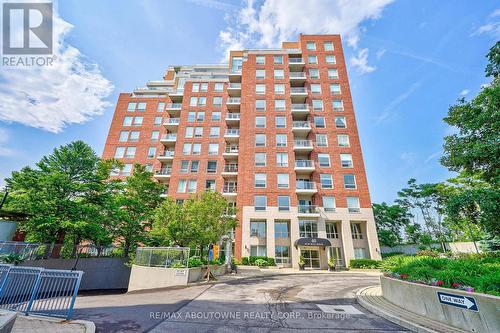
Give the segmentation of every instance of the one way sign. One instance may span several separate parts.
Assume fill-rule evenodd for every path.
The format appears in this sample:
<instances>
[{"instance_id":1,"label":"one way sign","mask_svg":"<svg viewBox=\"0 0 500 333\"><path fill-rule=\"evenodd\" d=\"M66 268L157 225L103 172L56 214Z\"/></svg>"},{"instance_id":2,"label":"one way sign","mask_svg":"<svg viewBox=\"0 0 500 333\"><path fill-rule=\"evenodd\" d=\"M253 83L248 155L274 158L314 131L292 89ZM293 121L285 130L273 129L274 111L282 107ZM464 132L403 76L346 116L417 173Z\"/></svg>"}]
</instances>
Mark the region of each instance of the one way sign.
<instances>
[{"instance_id":1,"label":"one way sign","mask_svg":"<svg viewBox=\"0 0 500 333\"><path fill-rule=\"evenodd\" d=\"M472 297L460 295L448 294L450 293L437 292L438 298L440 303L453 306L464 309L466 309L477 312L479 311L477 305L476 300Z\"/></svg>"}]
</instances>

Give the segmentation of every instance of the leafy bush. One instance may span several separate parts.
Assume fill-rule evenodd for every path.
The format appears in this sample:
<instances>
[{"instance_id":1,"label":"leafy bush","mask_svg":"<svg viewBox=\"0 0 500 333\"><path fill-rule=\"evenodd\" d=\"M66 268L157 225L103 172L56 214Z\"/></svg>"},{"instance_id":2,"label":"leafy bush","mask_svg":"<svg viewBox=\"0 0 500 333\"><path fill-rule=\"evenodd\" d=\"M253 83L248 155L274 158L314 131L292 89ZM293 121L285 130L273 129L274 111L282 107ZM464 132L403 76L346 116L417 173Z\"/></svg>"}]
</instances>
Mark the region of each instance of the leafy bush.
<instances>
[{"instance_id":1,"label":"leafy bush","mask_svg":"<svg viewBox=\"0 0 500 333\"><path fill-rule=\"evenodd\" d=\"M242 257L241 260L242 265L247 265L251 264L249 262L249 257Z\"/></svg>"},{"instance_id":2,"label":"leafy bush","mask_svg":"<svg viewBox=\"0 0 500 333\"><path fill-rule=\"evenodd\" d=\"M351 259L349 265L350 268L372 269L375 269L380 267L381 261L374 260L370 259Z\"/></svg>"},{"instance_id":3,"label":"leafy bush","mask_svg":"<svg viewBox=\"0 0 500 333\"><path fill-rule=\"evenodd\" d=\"M254 265L258 266L259 267L263 267L268 266L268 264L267 260L261 259L257 259L256 261L255 259Z\"/></svg>"},{"instance_id":4,"label":"leafy bush","mask_svg":"<svg viewBox=\"0 0 500 333\"><path fill-rule=\"evenodd\" d=\"M401 252L390 252L386 253L382 253L381 255L383 259L398 255L402 255L405 253Z\"/></svg>"},{"instance_id":5,"label":"leafy bush","mask_svg":"<svg viewBox=\"0 0 500 333\"><path fill-rule=\"evenodd\" d=\"M232 263L235 265L242 265L242 260L240 260L236 258L232 257Z\"/></svg>"},{"instance_id":6,"label":"leafy bush","mask_svg":"<svg viewBox=\"0 0 500 333\"><path fill-rule=\"evenodd\" d=\"M198 257L197 256L193 256L188 259L188 267L199 267L203 265L203 264L202 260Z\"/></svg>"},{"instance_id":7,"label":"leafy bush","mask_svg":"<svg viewBox=\"0 0 500 333\"><path fill-rule=\"evenodd\" d=\"M182 263L178 262L173 263L170 267L171 268L185 268L185 267Z\"/></svg>"},{"instance_id":8,"label":"leafy bush","mask_svg":"<svg viewBox=\"0 0 500 333\"><path fill-rule=\"evenodd\" d=\"M266 262L266 265L264 266L275 266L275 262L274 258L263 256L251 256L249 257L242 257L241 260L241 264L244 265L255 265L259 266L256 263L257 260L262 260Z\"/></svg>"},{"instance_id":9,"label":"leafy bush","mask_svg":"<svg viewBox=\"0 0 500 333\"><path fill-rule=\"evenodd\" d=\"M439 256L439 252L435 250L429 249L425 250L423 250L417 251L416 256L424 256L433 257L437 257Z\"/></svg>"},{"instance_id":10,"label":"leafy bush","mask_svg":"<svg viewBox=\"0 0 500 333\"><path fill-rule=\"evenodd\" d=\"M0 262L8 264L12 264L17 265L23 262L25 258L24 257L23 255L14 253L10 253L12 254L5 255L1 255L0 258Z\"/></svg>"}]
</instances>

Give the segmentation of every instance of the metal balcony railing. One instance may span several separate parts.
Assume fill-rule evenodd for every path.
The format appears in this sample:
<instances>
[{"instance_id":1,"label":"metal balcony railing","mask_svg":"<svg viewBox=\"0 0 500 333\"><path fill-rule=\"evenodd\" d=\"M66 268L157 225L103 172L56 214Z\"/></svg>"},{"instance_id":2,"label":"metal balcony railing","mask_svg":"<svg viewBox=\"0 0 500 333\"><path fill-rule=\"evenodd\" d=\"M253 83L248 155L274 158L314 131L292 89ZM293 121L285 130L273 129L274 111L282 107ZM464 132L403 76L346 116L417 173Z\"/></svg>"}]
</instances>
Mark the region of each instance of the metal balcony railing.
<instances>
[{"instance_id":1,"label":"metal balcony railing","mask_svg":"<svg viewBox=\"0 0 500 333\"><path fill-rule=\"evenodd\" d=\"M302 110L306 111L309 110L309 105L307 104L292 104L291 108L293 109L291 110Z\"/></svg>"},{"instance_id":2,"label":"metal balcony railing","mask_svg":"<svg viewBox=\"0 0 500 333\"><path fill-rule=\"evenodd\" d=\"M296 189L303 190L312 190L316 189L316 183L311 181L300 181L300 180L296 182Z\"/></svg>"},{"instance_id":3,"label":"metal balcony railing","mask_svg":"<svg viewBox=\"0 0 500 333\"><path fill-rule=\"evenodd\" d=\"M222 192L225 193L236 193L237 191L237 185L231 184L224 184L223 189L222 187Z\"/></svg>"},{"instance_id":4,"label":"metal balcony railing","mask_svg":"<svg viewBox=\"0 0 500 333\"><path fill-rule=\"evenodd\" d=\"M160 157L173 157L174 155L174 151L171 150L167 150L163 152L163 154L157 156Z\"/></svg>"},{"instance_id":5,"label":"metal balcony railing","mask_svg":"<svg viewBox=\"0 0 500 333\"><path fill-rule=\"evenodd\" d=\"M292 127L295 128L310 128L310 122L308 121L293 121Z\"/></svg>"},{"instance_id":6,"label":"metal balcony railing","mask_svg":"<svg viewBox=\"0 0 500 333\"><path fill-rule=\"evenodd\" d=\"M169 103L166 105L166 109L181 109L182 105L182 103Z\"/></svg>"},{"instance_id":7,"label":"metal balcony railing","mask_svg":"<svg viewBox=\"0 0 500 333\"><path fill-rule=\"evenodd\" d=\"M240 133L239 129L227 129L225 132L225 136L239 136Z\"/></svg>"},{"instance_id":8,"label":"metal balcony railing","mask_svg":"<svg viewBox=\"0 0 500 333\"><path fill-rule=\"evenodd\" d=\"M240 113L229 113L226 115L226 119L235 120L239 120L240 118Z\"/></svg>"},{"instance_id":9,"label":"metal balcony railing","mask_svg":"<svg viewBox=\"0 0 500 333\"><path fill-rule=\"evenodd\" d=\"M312 148L313 146L313 144L311 140L294 140L294 147L303 148Z\"/></svg>"},{"instance_id":10,"label":"metal balcony railing","mask_svg":"<svg viewBox=\"0 0 500 333\"><path fill-rule=\"evenodd\" d=\"M239 147L235 147L234 146L230 147L226 147L225 152L226 153L238 153L239 151Z\"/></svg>"},{"instance_id":11,"label":"metal balcony railing","mask_svg":"<svg viewBox=\"0 0 500 333\"><path fill-rule=\"evenodd\" d=\"M230 97L232 98L228 98L226 103L229 104L240 104L241 102L241 98L237 97Z\"/></svg>"},{"instance_id":12,"label":"metal balcony railing","mask_svg":"<svg viewBox=\"0 0 500 333\"><path fill-rule=\"evenodd\" d=\"M159 175L171 175L172 169L171 167L166 167L168 168L162 168L156 171L156 174Z\"/></svg>"},{"instance_id":13,"label":"metal balcony railing","mask_svg":"<svg viewBox=\"0 0 500 333\"><path fill-rule=\"evenodd\" d=\"M305 61L301 58L289 58L289 63L302 63Z\"/></svg>"},{"instance_id":14,"label":"metal balcony railing","mask_svg":"<svg viewBox=\"0 0 500 333\"><path fill-rule=\"evenodd\" d=\"M229 164L224 166L224 172L238 172L238 164Z\"/></svg>"},{"instance_id":15,"label":"metal balcony railing","mask_svg":"<svg viewBox=\"0 0 500 333\"><path fill-rule=\"evenodd\" d=\"M174 141L177 139L177 134L165 134L161 136L161 140Z\"/></svg>"},{"instance_id":16,"label":"metal balcony railing","mask_svg":"<svg viewBox=\"0 0 500 333\"><path fill-rule=\"evenodd\" d=\"M289 75L290 78L306 78L306 74L303 72L290 72Z\"/></svg>"},{"instance_id":17,"label":"metal balcony railing","mask_svg":"<svg viewBox=\"0 0 500 333\"><path fill-rule=\"evenodd\" d=\"M315 205L298 205L298 212L304 214L312 214L317 213L317 206Z\"/></svg>"},{"instance_id":18,"label":"metal balcony railing","mask_svg":"<svg viewBox=\"0 0 500 333\"><path fill-rule=\"evenodd\" d=\"M178 125L180 123L180 119L178 118L169 118L164 121L165 126L166 125L168 124L173 125Z\"/></svg>"},{"instance_id":19,"label":"metal balcony railing","mask_svg":"<svg viewBox=\"0 0 500 333\"><path fill-rule=\"evenodd\" d=\"M314 161L310 160L296 160L295 163L295 167L300 168L310 168L314 167Z\"/></svg>"},{"instance_id":20,"label":"metal balcony railing","mask_svg":"<svg viewBox=\"0 0 500 333\"><path fill-rule=\"evenodd\" d=\"M230 83L229 85L229 89L241 89L241 83Z\"/></svg>"},{"instance_id":21,"label":"metal balcony railing","mask_svg":"<svg viewBox=\"0 0 500 333\"><path fill-rule=\"evenodd\" d=\"M301 94L305 94L307 93L307 89L304 87L291 87L290 90L291 93L294 94L292 93Z\"/></svg>"}]
</instances>

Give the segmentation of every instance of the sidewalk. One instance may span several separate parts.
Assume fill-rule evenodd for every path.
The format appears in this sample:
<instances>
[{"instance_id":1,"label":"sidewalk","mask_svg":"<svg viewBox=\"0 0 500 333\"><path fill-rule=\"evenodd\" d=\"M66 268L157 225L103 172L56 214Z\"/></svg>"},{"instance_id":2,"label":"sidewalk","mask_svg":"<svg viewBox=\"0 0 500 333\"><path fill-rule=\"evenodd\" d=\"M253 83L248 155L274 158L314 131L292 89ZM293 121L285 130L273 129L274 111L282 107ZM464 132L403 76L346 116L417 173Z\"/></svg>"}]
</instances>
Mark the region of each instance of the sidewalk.
<instances>
[{"instance_id":1,"label":"sidewalk","mask_svg":"<svg viewBox=\"0 0 500 333\"><path fill-rule=\"evenodd\" d=\"M14 333L24 333L28 332L33 333L44 333L48 332L67 333L95 333L95 326L93 322L82 320L75 320L69 321L47 317L35 316L26 316L22 314L18 314L14 325L11 332Z\"/></svg>"},{"instance_id":2,"label":"sidewalk","mask_svg":"<svg viewBox=\"0 0 500 333\"><path fill-rule=\"evenodd\" d=\"M413 331L420 333L465 333L466 331L429 319L425 317L408 311L399 307L383 298L380 286L371 286L360 290L357 292L356 297L359 304L368 310L390 321Z\"/></svg>"}]
</instances>

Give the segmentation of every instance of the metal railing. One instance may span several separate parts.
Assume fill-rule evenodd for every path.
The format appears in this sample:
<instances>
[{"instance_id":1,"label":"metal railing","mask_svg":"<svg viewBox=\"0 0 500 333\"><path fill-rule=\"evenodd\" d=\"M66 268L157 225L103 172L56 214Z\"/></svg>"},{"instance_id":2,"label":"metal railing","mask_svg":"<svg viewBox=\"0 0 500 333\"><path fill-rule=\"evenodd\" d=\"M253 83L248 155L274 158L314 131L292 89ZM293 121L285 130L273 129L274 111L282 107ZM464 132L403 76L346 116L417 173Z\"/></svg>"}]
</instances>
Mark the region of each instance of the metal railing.
<instances>
[{"instance_id":1,"label":"metal railing","mask_svg":"<svg viewBox=\"0 0 500 333\"><path fill-rule=\"evenodd\" d=\"M229 164L224 166L223 172L238 172L238 164Z\"/></svg>"},{"instance_id":2,"label":"metal railing","mask_svg":"<svg viewBox=\"0 0 500 333\"><path fill-rule=\"evenodd\" d=\"M293 121L292 126L294 128L311 128L310 123L309 121Z\"/></svg>"},{"instance_id":3,"label":"metal railing","mask_svg":"<svg viewBox=\"0 0 500 333\"><path fill-rule=\"evenodd\" d=\"M170 125L168 124L178 125L180 123L180 119L178 118L169 118L164 121L164 125Z\"/></svg>"},{"instance_id":4,"label":"metal railing","mask_svg":"<svg viewBox=\"0 0 500 333\"><path fill-rule=\"evenodd\" d=\"M241 89L241 83L229 83L229 89Z\"/></svg>"},{"instance_id":5,"label":"metal railing","mask_svg":"<svg viewBox=\"0 0 500 333\"><path fill-rule=\"evenodd\" d=\"M296 189L305 190L312 190L316 189L316 183L311 181L297 181L296 184Z\"/></svg>"},{"instance_id":6,"label":"metal railing","mask_svg":"<svg viewBox=\"0 0 500 333\"><path fill-rule=\"evenodd\" d=\"M232 98L228 98L226 104L240 104L241 102L241 98L237 97L230 97Z\"/></svg>"},{"instance_id":7,"label":"metal railing","mask_svg":"<svg viewBox=\"0 0 500 333\"><path fill-rule=\"evenodd\" d=\"M239 133L239 129L227 129L225 132L225 136L239 136L240 132Z\"/></svg>"},{"instance_id":8,"label":"metal railing","mask_svg":"<svg viewBox=\"0 0 500 333\"><path fill-rule=\"evenodd\" d=\"M226 119L233 120L239 120L240 118L240 113L229 113L226 115Z\"/></svg>"},{"instance_id":9,"label":"metal railing","mask_svg":"<svg viewBox=\"0 0 500 333\"><path fill-rule=\"evenodd\" d=\"M292 87L291 86L290 91L293 95L293 93L303 94L307 94L307 89L304 87Z\"/></svg>"},{"instance_id":10,"label":"metal railing","mask_svg":"<svg viewBox=\"0 0 500 333\"><path fill-rule=\"evenodd\" d=\"M225 184L224 185L222 189L222 192L225 193L237 193L237 185L233 185Z\"/></svg>"},{"instance_id":11,"label":"metal railing","mask_svg":"<svg viewBox=\"0 0 500 333\"><path fill-rule=\"evenodd\" d=\"M9 255L14 254L20 256L22 260L36 260L52 258L67 258L86 257L103 257L118 256L117 247L113 245L103 246L99 246L91 244L70 246L61 244L26 243L22 242L0 241L0 255Z\"/></svg>"},{"instance_id":12,"label":"metal railing","mask_svg":"<svg viewBox=\"0 0 500 333\"><path fill-rule=\"evenodd\" d=\"M314 167L314 161L310 160L296 160L295 163L295 167L300 168L310 168Z\"/></svg>"},{"instance_id":13,"label":"metal railing","mask_svg":"<svg viewBox=\"0 0 500 333\"><path fill-rule=\"evenodd\" d=\"M313 144L311 140L294 140L294 147L303 148L312 148L313 146Z\"/></svg>"},{"instance_id":14,"label":"metal railing","mask_svg":"<svg viewBox=\"0 0 500 333\"><path fill-rule=\"evenodd\" d=\"M301 110L308 111L309 109L309 105L307 104L297 104L295 103L291 105L292 110Z\"/></svg>"},{"instance_id":15,"label":"metal railing","mask_svg":"<svg viewBox=\"0 0 500 333\"><path fill-rule=\"evenodd\" d=\"M290 61L288 62L292 64L297 63L302 63L305 61L301 58L289 58L288 60Z\"/></svg>"},{"instance_id":16,"label":"metal railing","mask_svg":"<svg viewBox=\"0 0 500 333\"><path fill-rule=\"evenodd\" d=\"M306 73L302 72L290 72L289 74L290 78L306 78Z\"/></svg>"},{"instance_id":17,"label":"metal railing","mask_svg":"<svg viewBox=\"0 0 500 333\"><path fill-rule=\"evenodd\" d=\"M177 135L175 134L165 134L161 136L161 140L174 141L177 139Z\"/></svg>"},{"instance_id":18,"label":"metal railing","mask_svg":"<svg viewBox=\"0 0 500 333\"><path fill-rule=\"evenodd\" d=\"M167 109L181 109L182 105L182 103L167 103L166 108Z\"/></svg>"},{"instance_id":19,"label":"metal railing","mask_svg":"<svg viewBox=\"0 0 500 333\"><path fill-rule=\"evenodd\" d=\"M13 311L24 312L26 315L33 314L57 317L61 317L70 320L83 273L82 271L57 270L47 269L36 267L22 267L6 265L0 265L0 271L3 275L0 288L0 308Z\"/></svg>"},{"instance_id":20,"label":"metal railing","mask_svg":"<svg viewBox=\"0 0 500 333\"><path fill-rule=\"evenodd\" d=\"M230 147L226 147L225 151L223 152L228 153L232 153L236 154L239 153L239 147L236 147L232 146Z\"/></svg>"},{"instance_id":21,"label":"metal railing","mask_svg":"<svg viewBox=\"0 0 500 333\"><path fill-rule=\"evenodd\" d=\"M310 214L317 213L317 206L313 205L298 205L298 212L304 214Z\"/></svg>"},{"instance_id":22,"label":"metal railing","mask_svg":"<svg viewBox=\"0 0 500 333\"><path fill-rule=\"evenodd\" d=\"M187 267L189 258L190 248L188 247L139 247L136 251L136 257L135 264L140 266L157 267L161 267L168 268L174 266Z\"/></svg>"},{"instance_id":23,"label":"metal railing","mask_svg":"<svg viewBox=\"0 0 500 333\"><path fill-rule=\"evenodd\" d=\"M162 168L156 171L156 174L159 175L171 175L172 169L171 167L166 167L168 168Z\"/></svg>"},{"instance_id":24,"label":"metal railing","mask_svg":"<svg viewBox=\"0 0 500 333\"><path fill-rule=\"evenodd\" d=\"M158 155L158 157L173 157L174 155L174 151L170 150L166 150L162 153L164 154Z\"/></svg>"}]
</instances>

